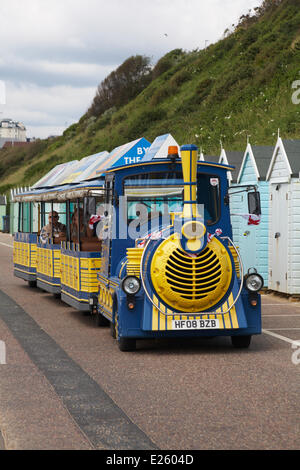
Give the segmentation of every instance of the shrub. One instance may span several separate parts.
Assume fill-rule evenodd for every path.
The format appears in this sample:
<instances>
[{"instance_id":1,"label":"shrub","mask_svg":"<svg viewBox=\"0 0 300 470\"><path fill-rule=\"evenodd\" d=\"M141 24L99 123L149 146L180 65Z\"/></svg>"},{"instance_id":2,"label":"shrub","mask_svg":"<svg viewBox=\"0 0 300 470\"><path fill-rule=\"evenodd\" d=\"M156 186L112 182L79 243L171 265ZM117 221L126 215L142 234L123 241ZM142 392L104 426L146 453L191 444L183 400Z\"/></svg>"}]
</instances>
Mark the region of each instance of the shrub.
<instances>
[{"instance_id":1,"label":"shrub","mask_svg":"<svg viewBox=\"0 0 300 470\"><path fill-rule=\"evenodd\" d=\"M70 126L63 132L63 136L66 140L70 140L71 139L77 134L78 125L79 124L75 123Z\"/></svg>"},{"instance_id":2,"label":"shrub","mask_svg":"<svg viewBox=\"0 0 300 470\"><path fill-rule=\"evenodd\" d=\"M63 158L61 156L53 155L47 159L43 161L38 162L26 169L25 173L24 174L23 183L26 184L32 182L34 176L38 180L38 178L45 174L57 165L63 162Z\"/></svg>"},{"instance_id":3,"label":"shrub","mask_svg":"<svg viewBox=\"0 0 300 470\"><path fill-rule=\"evenodd\" d=\"M15 186L12 184L4 184L6 185L1 185L0 188L0 194L5 195L7 195L10 190L11 189Z\"/></svg>"},{"instance_id":4,"label":"shrub","mask_svg":"<svg viewBox=\"0 0 300 470\"><path fill-rule=\"evenodd\" d=\"M188 81L192 78L191 73L190 73L185 69L178 71L172 78L170 81L171 88L172 87L174 87L179 88L184 82Z\"/></svg>"},{"instance_id":5,"label":"shrub","mask_svg":"<svg viewBox=\"0 0 300 470\"><path fill-rule=\"evenodd\" d=\"M129 124L127 128L127 133L126 131L127 136L130 140L142 137L143 133L148 130L155 121L159 121L163 119L166 115L166 111L161 108L157 108L155 109L149 109L144 111L134 118Z\"/></svg>"},{"instance_id":6,"label":"shrub","mask_svg":"<svg viewBox=\"0 0 300 470\"><path fill-rule=\"evenodd\" d=\"M114 71L109 74L99 85L92 104L87 112L87 116L94 116L99 117L107 110L113 107L119 108L127 103L138 95L150 82L152 78L152 74L150 64L150 58L145 56L137 55L130 57L126 60Z\"/></svg>"},{"instance_id":7,"label":"shrub","mask_svg":"<svg viewBox=\"0 0 300 470\"><path fill-rule=\"evenodd\" d=\"M154 79L168 71L173 67L183 58L185 54L182 49L174 49L161 58L157 63L154 68L152 72L152 75L153 79Z\"/></svg>"},{"instance_id":8,"label":"shrub","mask_svg":"<svg viewBox=\"0 0 300 470\"><path fill-rule=\"evenodd\" d=\"M174 93L174 89L171 88L170 84L166 84L166 85L157 89L153 95L150 101L150 105L152 106L156 106L166 99Z\"/></svg>"},{"instance_id":9,"label":"shrub","mask_svg":"<svg viewBox=\"0 0 300 470\"><path fill-rule=\"evenodd\" d=\"M118 113L112 117L112 124L115 125L127 119L127 117L128 117L126 112L120 112Z\"/></svg>"},{"instance_id":10,"label":"shrub","mask_svg":"<svg viewBox=\"0 0 300 470\"><path fill-rule=\"evenodd\" d=\"M209 95L214 84L215 80L211 78L208 78L204 79L197 85L196 90L195 98L198 103L202 101L204 99Z\"/></svg>"}]
</instances>

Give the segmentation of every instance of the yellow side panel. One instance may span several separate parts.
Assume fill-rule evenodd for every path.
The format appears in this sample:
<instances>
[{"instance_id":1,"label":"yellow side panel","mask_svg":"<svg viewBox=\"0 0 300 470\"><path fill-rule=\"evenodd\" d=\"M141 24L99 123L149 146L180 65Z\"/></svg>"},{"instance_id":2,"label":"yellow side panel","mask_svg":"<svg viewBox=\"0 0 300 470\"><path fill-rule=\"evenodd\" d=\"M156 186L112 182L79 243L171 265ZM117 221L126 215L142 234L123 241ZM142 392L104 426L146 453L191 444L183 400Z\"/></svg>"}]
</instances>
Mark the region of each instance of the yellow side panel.
<instances>
[{"instance_id":1,"label":"yellow side panel","mask_svg":"<svg viewBox=\"0 0 300 470\"><path fill-rule=\"evenodd\" d=\"M13 262L14 264L18 264L18 244L15 240L13 243Z\"/></svg>"},{"instance_id":2,"label":"yellow side panel","mask_svg":"<svg viewBox=\"0 0 300 470\"><path fill-rule=\"evenodd\" d=\"M101 258L80 258L80 276L81 290L85 292L93 292L93 293L98 291L98 287L97 274L100 270L101 266Z\"/></svg>"},{"instance_id":3,"label":"yellow side panel","mask_svg":"<svg viewBox=\"0 0 300 470\"><path fill-rule=\"evenodd\" d=\"M37 245L35 244L31 244L30 247L30 263L31 267L36 267L37 250Z\"/></svg>"},{"instance_id":4,"label":"yellow side panel","mask_svg":"<svg viewBox=\"0 0 300 470\"><path fill-rule=\"evenodd\" d=\"M61 254L60 250L54 250L53 256L54 256L53 274L53 277L60 278L61 274Z\"/></svg>"}]
</instances>

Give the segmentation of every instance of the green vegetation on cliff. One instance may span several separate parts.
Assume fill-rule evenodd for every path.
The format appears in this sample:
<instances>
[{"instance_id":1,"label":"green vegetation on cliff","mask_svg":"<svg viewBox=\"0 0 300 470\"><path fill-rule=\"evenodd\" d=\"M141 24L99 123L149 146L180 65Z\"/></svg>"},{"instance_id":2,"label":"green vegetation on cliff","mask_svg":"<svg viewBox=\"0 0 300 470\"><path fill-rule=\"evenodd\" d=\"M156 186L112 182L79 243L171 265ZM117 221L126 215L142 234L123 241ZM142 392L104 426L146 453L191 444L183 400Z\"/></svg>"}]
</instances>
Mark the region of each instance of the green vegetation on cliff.
<instances>
[{"instance_id":1,"label":"green vegetation on cliff","mask_svg":"<svg viewBox=\"0 0 300 470\"><path fill-rule=\"evenodd\" d=\"M221 139L225 148L231 150L245 149L247 134L254 145L275 145L278 127L283 138L300 138L300 104L292 103L293 83L300 79L300 0L265 0L254 15L243 15L233 32L226 30L223 39L205 49L188 52L177 49L162 57L144 82L144 88L132 99L119 101L117 105L93 114L90 109L79 121L68 128L61 137L52 140L38 141L26 147L0 150L0 193L16 185L31 185L58 163L82 158L90 154L104 150L110 151L117 146L143 136L151 142L158 135L170 132L180 144L193 143L201 147L204 152L219 154Z\"/></svg>"}]
</instances>

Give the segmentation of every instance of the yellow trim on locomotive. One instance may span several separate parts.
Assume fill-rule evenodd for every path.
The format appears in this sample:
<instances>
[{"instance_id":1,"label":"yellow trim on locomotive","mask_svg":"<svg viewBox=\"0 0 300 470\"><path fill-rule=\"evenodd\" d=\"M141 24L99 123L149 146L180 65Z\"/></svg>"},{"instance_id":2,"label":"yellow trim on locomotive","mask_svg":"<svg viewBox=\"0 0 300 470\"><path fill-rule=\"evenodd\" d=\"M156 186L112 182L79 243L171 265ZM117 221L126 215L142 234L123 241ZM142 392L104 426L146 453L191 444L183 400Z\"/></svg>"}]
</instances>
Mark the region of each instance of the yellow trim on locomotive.
<instances>
[{"instance_id":1,"label":"yellow trim on locomotive","mask_svg":"<svg viewBox=\"0 0 300 470\"><path fill-rule=\"evenodd\" d=\"M140 266L143 250L143 248L138 248L134 247L136 248L127 248L127 259L128 261L126 265L126 269L127 275L133 275L138 277L140 272Z\"/></svg>"},{"instance_id":2,"label":"yellow trim on locomotive","mask_svg":"<svg viewBox=\"0 0 300 470\"><path fill-rule=\"evenodd\" d=\"M216 310L216 313L199 315L195 317L191 317L187 314L188 315L181 315L177 314L170 309L166 309L161 302L159 308L163 311L161 312L165 312L169 315L164 315L156 309L153 305L152 312L152 331L173 331L173 320L186 320L190 319L195 320L215 319L219 320L219 329L238 329L239 327L238 319L235 306L226 314L222 316L222 312L227 310L229 305L233 304L233 294L231 293L228 299L221 307ZM155 305L158 305L159 301L157 297L153 294L152 298Z\"/></svg>"}]
</instances>

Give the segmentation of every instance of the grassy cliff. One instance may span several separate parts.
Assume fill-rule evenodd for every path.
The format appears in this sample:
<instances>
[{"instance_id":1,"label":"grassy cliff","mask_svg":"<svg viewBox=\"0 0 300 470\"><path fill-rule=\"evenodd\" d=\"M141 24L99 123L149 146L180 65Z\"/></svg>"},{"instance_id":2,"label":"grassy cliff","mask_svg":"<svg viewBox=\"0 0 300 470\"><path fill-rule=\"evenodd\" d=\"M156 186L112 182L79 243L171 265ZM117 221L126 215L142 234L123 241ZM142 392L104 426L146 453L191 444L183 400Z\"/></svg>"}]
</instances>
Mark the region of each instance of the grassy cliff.
<instances>
[{"instance_id":1,"label":"grassy cliff","mask_svg":"<svg viewBox=\"0 0 300 470\"><path fill-rule=\"evenodd\" d=\"M278 127L283 138L300 138L300 105L292 102L293 89L291 84L300 79L300 0L265 0L266 6L255 16L244 15L232 32L226 31L223 39L203 50L187 52L180 50L172 51L160 59L151 82L137 97L118 109L114 108L108 109L99 117L84 115L78 122L67 129L62 136L53 140L38 141L27 147L9 149L0 151L0 194L17 185L29 186L58 163L80 158L104 150L110 151L117 146L143 136L151 142L158 135L170 132L179 143L194 143L207 153L220 153L220 139L225 148L231 150L245 149L247 134L254 145L275 145Z\"/></svg>"}]
</instances>

